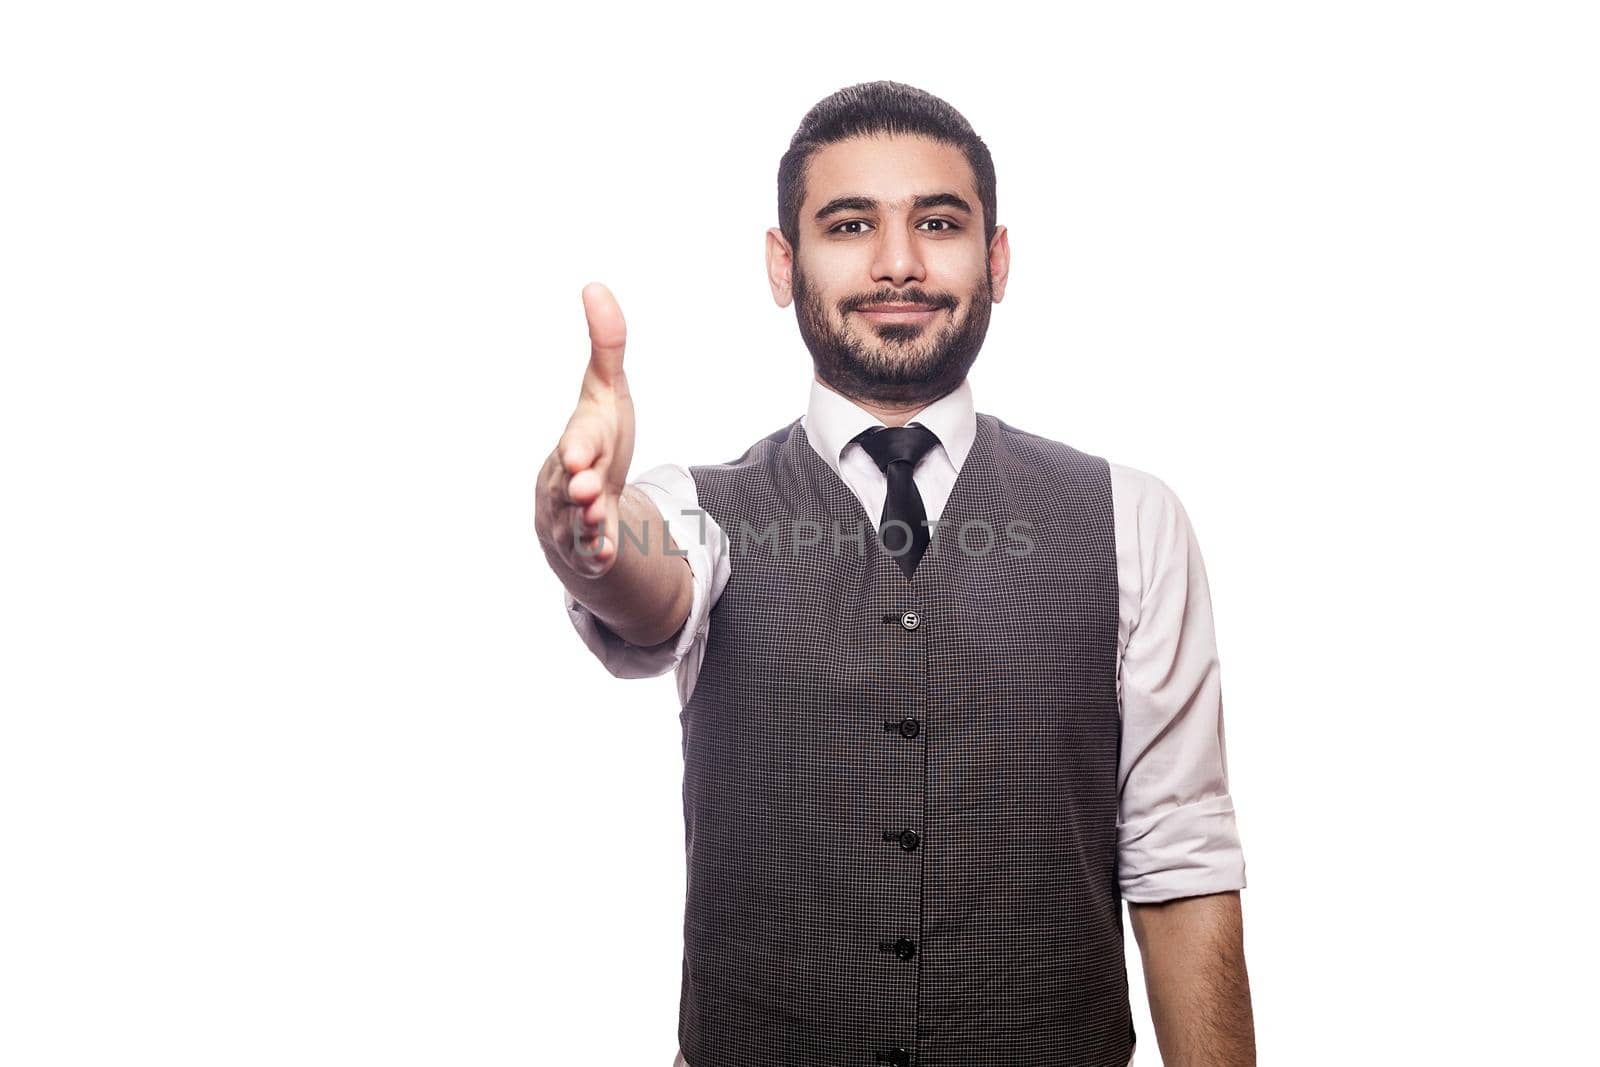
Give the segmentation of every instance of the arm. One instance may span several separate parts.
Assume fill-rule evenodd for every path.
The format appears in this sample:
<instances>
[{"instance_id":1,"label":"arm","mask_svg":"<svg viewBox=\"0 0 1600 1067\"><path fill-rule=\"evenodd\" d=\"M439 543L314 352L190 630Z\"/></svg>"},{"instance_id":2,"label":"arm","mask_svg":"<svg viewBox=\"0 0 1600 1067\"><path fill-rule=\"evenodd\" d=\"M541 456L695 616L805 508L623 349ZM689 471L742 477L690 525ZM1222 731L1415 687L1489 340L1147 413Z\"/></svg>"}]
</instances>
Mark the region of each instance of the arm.
<instances>
[{"instance_id":1,"label":"arm","mask_svg":"<svg viewBox=\"0 0 1600 1067\"><path fill-rule=\"evenodd\" d=\"M689 616L695 584L687 562L668 537L662 514L646 494L624 483L633 452L634 412L622 364L626 326L616 301L604 286L593 283L582 291L592 347L575 412L541 470L536 503L535 529L548 562L570 595L623 640L639 646L657 645L679 631Z\"/></svg>"},{"instance_id":2,"label":"arm","mask_svg":"<svg viewBox=\"0 0 1600 1067\"><path fill-rule=\"evenodd\" d=\"M697 489L688 468L666 462L647 471L628 483L653 502L663 517L673 542L682 549L693 579L693 595L687 623L672 637L656 645L642 646L625 642L568 591L563 589L564 610L585 645L611 675L621 678L643 678L657 676L676 669L680 701L686 704L693 689L709 638L710 611L728 581L730 570L723 534L715 519L698 507Z\"/></svg>"},{"instance_id":3,"label":"arm","mask_svg":"<svg viewBox=\"0 0 1600 1067\"><path fill-rule=\"evenodd\" d=\"M689 616L695 582L686 557L668 531L663 515L648 495L630 483L620 491L619 504L622 550L616 553L614 564L598 577L592 577L572 566L541 536L548 561L570 595L618 637L634 646L653 646L669 640L681 630Z\"/></svg>"},{"instance_id":4,"label":"arm","mask_svg":"<svg viewBox=\"0 0 1600 1067\"><path fill-rule=\"evenodd\" d=\"M1166 1067L1254 1067L1256 1059L1252 1008L1244 953L1240 894L1236 890L1147 904L1129 903L1130 921L1142 956L1147 993L1161 1057Z\"/></svg>"},{"instance_id":5,"label":"arm","mask_svg":"<svg viewBox=\"0 0 1600 1067\"><path fill-rule=\"evenodd\" d=\"M1209 589L1199 545L1182 503L1165 483L1141 471L1114 466L1113 490L1118 522L1119 587L1125 631L1119 635L1119 698L1122 712L1121 785L1118 827L1120 884L1143 959L1150 1008L1162 1057L1168 1067L1254 1067L1253 1018L1243 953L1240 890L1246 885L1245 864L1229 787L1220 672Z\"/></svg>"}]
</instances>

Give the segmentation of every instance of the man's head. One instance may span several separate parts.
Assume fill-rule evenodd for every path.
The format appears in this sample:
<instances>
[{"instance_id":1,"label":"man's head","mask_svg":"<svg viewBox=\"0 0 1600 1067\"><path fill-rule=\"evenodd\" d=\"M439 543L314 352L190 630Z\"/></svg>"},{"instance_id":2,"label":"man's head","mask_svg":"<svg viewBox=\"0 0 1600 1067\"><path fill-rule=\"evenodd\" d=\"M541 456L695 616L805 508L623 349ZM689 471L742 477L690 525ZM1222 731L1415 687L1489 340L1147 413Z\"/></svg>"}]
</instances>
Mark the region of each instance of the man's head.
<instances>
[{"instance_id":1,"label":"man's head","mask_svg":"<svg viewBox=\"0 0 1600 1067\"><path fill-rule=\"evenodd\" d=\"M987 332L990 304L1001 299L1010 262L1006 229L995 224L995 175L988 149L960 114L939 98L901 83L878 81L845 88L817 104L803 120L780 164L778 183L780 226L767 232L769 281L780 307L794 300L801 334L812 354L819 378L845 395L886 407L918 408L952 391L966 377ZM916 306L916 312L875 311L879 304Z\"/></svg>"}]
</instances>

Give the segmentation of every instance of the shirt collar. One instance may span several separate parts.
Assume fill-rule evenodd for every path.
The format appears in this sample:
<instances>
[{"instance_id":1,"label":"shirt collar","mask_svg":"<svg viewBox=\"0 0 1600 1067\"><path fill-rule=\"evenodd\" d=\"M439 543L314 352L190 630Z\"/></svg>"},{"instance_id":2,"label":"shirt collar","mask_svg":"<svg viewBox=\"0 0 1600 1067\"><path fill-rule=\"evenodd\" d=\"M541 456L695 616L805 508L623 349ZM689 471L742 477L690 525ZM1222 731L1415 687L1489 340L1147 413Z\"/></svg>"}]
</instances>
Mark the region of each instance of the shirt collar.
<instances>
[{"instance_id":1,"label":"shirt collar","mask_svg":"<svg viewBox=\"0 0 1600 1067\"><path fill-rule=\"evenodd\" d=\"M868 427L887 425L848 398L824 385L813 375L807 411L801 421L812 446L837 474L844 449L852 444L853 438ZM906 421L922 424L937 436L954 469L959 473L976 436L975 408L969 379L964 379L956 389L923 408Z\"/></svg>"}]
</instances>

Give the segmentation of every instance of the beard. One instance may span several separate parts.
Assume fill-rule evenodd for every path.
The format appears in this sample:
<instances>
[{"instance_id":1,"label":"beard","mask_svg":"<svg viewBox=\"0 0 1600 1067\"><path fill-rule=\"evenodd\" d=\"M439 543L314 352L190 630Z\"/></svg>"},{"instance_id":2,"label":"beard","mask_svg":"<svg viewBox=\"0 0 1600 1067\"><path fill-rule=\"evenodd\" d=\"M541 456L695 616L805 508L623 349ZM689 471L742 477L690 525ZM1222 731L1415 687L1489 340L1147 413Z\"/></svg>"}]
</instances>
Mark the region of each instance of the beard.
<instances>
[{"instance_id":1,"label":"beard","mask_svg":"<svg viewBox=\"0 0 1600 1067\"><path fill-rule=\"evenodd\" d=\"M901 291L881 290L841 300L836 310L839 327L797 263L794 268L792 285L800 334L812 354L817 376L841 394L885 406L927 405L959 387L976 358L986 335L993 298L992 272L986 262L984 279L965 299L912 287ZM947 314L924 323L874 325L855 315L858 333L849 330L854 310L877 302L907 302L945 309Z\"/></svg>"}]
</instances>

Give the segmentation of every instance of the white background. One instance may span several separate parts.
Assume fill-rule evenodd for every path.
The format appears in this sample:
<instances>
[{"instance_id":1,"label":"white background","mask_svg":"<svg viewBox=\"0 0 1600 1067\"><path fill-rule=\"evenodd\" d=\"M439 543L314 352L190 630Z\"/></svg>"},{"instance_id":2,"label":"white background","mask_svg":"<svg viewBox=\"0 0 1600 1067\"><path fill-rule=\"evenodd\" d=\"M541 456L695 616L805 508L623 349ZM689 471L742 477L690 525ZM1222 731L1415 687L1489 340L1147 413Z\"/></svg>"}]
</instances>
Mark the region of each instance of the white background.
<instances>
[{"instance_id":1,"label":"white background","mask_svg":"<svg viewBox=\"0 0 1600 1067\"><path fill-rule=\"evenodd\" d=\"M727 8L279 2L253 5L9 4L0 24L0 270L4 731L0 754L0 1059L9 1064L670 1064L676 1047L683 893L680 727L671 679L612 680L579 644L531 531L533 475L569 416L588 351L580 288L604 280L623 306L639 425L634 466L724 461L802 412L811 366L789 310L772 304L761 259L779 158L805 110L838 87L880 77L910 82L950 100L992 147L1015 259L972 381L979 411L1163 477L1185 502L1205 555L1217 615L1232 785L1247 860L1246 943L1262 1064L1576 1063L1593 995L1594 442L1589 430L1597 340L1597 32L1583 4L1099 5L1046 12L1009 5ZM1130 931L1140 1067L1159 1062Z\"/></svg>"}]
</instances>

